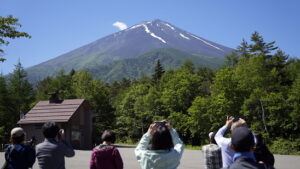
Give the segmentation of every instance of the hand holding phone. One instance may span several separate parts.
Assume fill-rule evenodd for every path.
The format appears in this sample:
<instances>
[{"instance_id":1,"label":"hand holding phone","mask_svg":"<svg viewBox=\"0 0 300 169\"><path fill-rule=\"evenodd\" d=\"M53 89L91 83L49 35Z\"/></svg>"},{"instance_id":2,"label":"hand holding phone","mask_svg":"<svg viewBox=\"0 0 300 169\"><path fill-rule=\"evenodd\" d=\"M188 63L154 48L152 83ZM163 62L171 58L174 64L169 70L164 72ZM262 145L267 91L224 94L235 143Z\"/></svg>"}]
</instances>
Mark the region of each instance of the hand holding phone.
<instances>
[{"instance_id":1,"label":"hand holding phone","mask_svg":"<svg viewBox=\"0 0 300 169\"><path fill-rule=\"evenodd\" d=\"M59 141L63 141L65 136L64 133L64 129L60 129L57 136Z\"/></svg>"}]
</instances>

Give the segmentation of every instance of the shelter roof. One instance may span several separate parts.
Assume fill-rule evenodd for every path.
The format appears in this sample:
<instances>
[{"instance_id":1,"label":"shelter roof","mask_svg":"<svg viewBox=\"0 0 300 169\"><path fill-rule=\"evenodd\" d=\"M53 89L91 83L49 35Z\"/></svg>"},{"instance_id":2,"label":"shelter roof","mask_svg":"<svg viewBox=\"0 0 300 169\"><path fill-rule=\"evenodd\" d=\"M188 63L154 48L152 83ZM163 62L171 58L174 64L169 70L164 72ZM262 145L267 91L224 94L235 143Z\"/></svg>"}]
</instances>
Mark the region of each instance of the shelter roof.
<instances>
[{"instance_id":1,"label":"shelter roof","mask_svg":"<svg viewBox=\"0 0 300 169\"><path fill-rule=\"evenodd\" d=\"M43 123L48 121L59 122L68 122L74 113L78 110L80 106L82 106L85 100L83 99L72 99L68 100L63 100L62 102L58 103L49 103L49 101L41 101L36 104L23 118L19 120L18 124L40 123Z\"/></svg>"}]
</instances>

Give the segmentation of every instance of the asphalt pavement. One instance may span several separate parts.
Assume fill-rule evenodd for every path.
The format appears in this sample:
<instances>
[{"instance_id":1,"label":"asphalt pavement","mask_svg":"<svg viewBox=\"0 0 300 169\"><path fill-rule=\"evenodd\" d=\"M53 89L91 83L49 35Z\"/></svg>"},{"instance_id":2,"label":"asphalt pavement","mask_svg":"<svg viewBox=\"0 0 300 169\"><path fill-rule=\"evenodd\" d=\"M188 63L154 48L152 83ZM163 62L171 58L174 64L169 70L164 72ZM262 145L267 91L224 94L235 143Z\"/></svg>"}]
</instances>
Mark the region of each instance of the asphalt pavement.
<instances>
[{"instance_id":1,"label":"asphalt pavement","mask_svg":"<svg viewBox=\"0 0 300 169\"><path fill-rule=\"evenodd\" d=\"M198 150L185 150L179 166L178 169L200 169L204 168L203 165L204 163L202 151ZM75 157L70 158L66 158L66 168L69 169L88 169L89 167L89 162L91 154L91 151L88 151L76 150L76 154ZM278 169L299 169L300 167L300 156L279 155L275 155L275 168ZM118 148L121 154L124 164L124 169L140 169L140 167L135 157L134 152L134 148L132 147L120 147ZM0 166L2 166L4 161L4 153L0 151ZM37 162L36 162L33 168L38 169L38 165Z\"/></svg>"}]
</instances>

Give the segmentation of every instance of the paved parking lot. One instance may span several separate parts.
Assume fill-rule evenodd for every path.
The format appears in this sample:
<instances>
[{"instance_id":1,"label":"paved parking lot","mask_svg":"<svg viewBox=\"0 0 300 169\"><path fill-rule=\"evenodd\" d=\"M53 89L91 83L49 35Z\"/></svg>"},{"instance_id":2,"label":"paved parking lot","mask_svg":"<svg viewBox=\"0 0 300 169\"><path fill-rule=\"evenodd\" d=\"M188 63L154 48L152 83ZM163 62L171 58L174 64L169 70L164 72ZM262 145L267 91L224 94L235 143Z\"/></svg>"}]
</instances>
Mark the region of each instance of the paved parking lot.
<instances>
[{"instance_id":1,"label":"paved parking lot","mask_svg":"<svg viewBox=\"0 0 300 169\"><path fill-rule=\"evenodd\" d=\"M182 157L180 167L179 165L178 169L199 169L204 168L203 165L203 156L201 151L197 150L185 150ZM66 158L66 168L69 169L88 169L89 167L89 163L91 152L92 151L88 151L76 150L76 154L75 157L71 158ZM300 156L291 156L279 155L275 155L275 167L278 169L299 169L300 167ZM124 169L138 169L140 168L138 163L135 158L134 153L134 148L124 147L120 148L119 149L124 162ZM0 154L0 165L1 167L4 161L4 154L2 151ZM38 169L38 167L37 162L36 162L33 168Z\"/></svg>"}]
</instances>

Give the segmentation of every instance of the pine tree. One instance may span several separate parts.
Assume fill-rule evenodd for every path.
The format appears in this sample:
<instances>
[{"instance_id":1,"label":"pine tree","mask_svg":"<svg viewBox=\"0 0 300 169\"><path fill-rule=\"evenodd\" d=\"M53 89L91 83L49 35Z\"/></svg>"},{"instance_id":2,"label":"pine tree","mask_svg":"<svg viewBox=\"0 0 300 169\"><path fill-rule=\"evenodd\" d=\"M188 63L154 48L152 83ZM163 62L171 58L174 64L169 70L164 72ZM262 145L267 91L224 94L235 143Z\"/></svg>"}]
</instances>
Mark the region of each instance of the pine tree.
<instances>
[{"instance_id":1,"label":"pine tree","mask_svg":"<svg viewBox=\"0 0 300 169\"><path fill-rule=\"evenodd\" d=\"M9 131L8 125L9 127L10 125L10 119L9 121L10 113L10 108L9 110L10 101L6 83L5 78L0 75L0 142L3 143L7 142L9 135L7 131Z\"/></svg>"},{"instance_id":2,"label":"pine tree","mask_svg":"<svg viewBox=\"0 0 300 169\"><path fill-rule=\"evenodd\" d=\"M152 80L156 85L161 78L165 71L164 70L163 66L161 64L159 59L158 59L154 70L154 74L152 76Z\"/></svg>"},{"instance_id":3,"label":"pine tree","mask_svg":"<svg viewBox=\"0 0 300 169\"><path fill-rule=\"evenodd\" d=\"M26 80L27 74L22 66L20 62L16 65L15 64L15 69L8 81L9 85L8 84L8 89L13 101L14 107L16 109L15 112L18 113L22 112L25 113L30 110L30 105L33 101L34 100L34 96L33 89L31 85L27 80L27 78ZM19 114L18 114L14 116L17 118Z\"/></svg>"},{"instance_id":4,"label":"pine tree","mask_svg":"<svg viewBox=\"0 0 300 169\"><path fill-rule=\"evenodd\" d=\"M240 46L238 46L237 51L237 52L241 54L241 56L246 57L250 57L249 45L248 45L247 41L244 40L246 39L243 39Z\"/></svg>"},{"instance_id":5,"label":"pine tree","mask_svg":"<svg viewBox=\"0 0 300 169\"><path fill-rule=\"evenodd\" d=\"M257 32L255 32L252 34L251 41L255 43L254 44L249 45L250 51L252 54L262 54L266 56L266 57L271 55L266 55L277 49L279 48L274 46L275 42L275 41L270 42L268 43L264 42L264 40L262 36Z\"/></svg>"}]
</instances>

